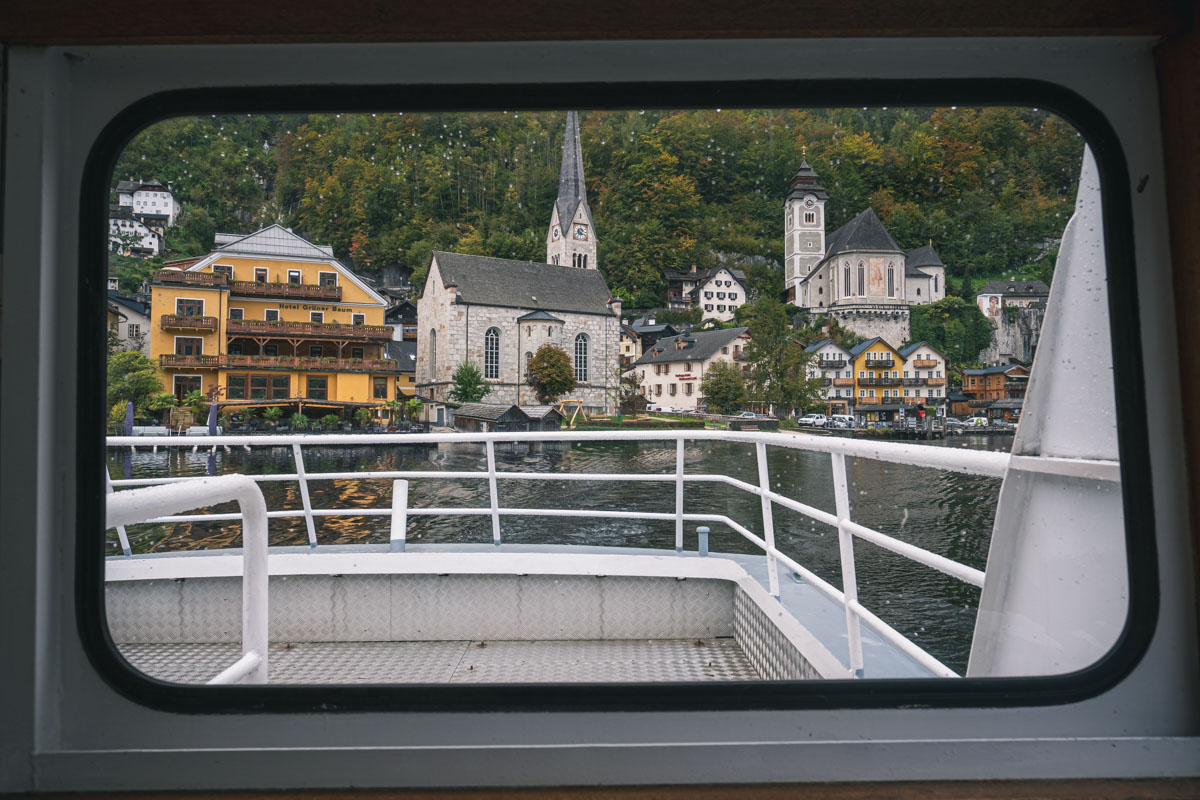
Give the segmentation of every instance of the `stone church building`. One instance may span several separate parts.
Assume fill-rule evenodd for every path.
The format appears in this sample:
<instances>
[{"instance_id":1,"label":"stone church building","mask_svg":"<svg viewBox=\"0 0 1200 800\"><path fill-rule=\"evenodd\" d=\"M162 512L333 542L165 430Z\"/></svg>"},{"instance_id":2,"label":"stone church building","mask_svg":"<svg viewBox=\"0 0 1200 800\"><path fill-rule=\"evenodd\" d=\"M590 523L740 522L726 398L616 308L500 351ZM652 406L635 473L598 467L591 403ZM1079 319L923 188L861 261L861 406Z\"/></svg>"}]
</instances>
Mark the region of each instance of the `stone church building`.
<instances>
[{"instance_id":1,"label":"stone church building","mask_svg":"<svg viewBox=\"0 0 1200 800\"><path fill-rule=\"evenodd\" d=\"M525 365L541 345L551 343L568 353L579 386L561 400L579 400L588 412L612 411L613 402L608 393L614 389L620 356L620 300L614 299L598 269L595 229L586 197L577 112L568 112L558 196L550 213L545 264L446 252L434 252L418 307L418 336L416 380L418 394L440 404L449 400L454 370L466 360L477 365L492 389L482 402L530 405L538 402L533 389L525 383Z\"/></svg>"},{"instance_id":2,"label":"stone church building","mask_svg":"<svg viewBox=\"0 0 1200 800\"><path fill-rule=\"evenodd\" d=\"M899 342L909 339L909 306L934 302L945 297L945 268L931 244L906 252L900 249L870 206L827 237L825 231L825 207L828 197L815 171L804 161L791 183L785 202L785 300L813 314L830 314L847 328L863 336Z\"/></svg>"}]
</instances>

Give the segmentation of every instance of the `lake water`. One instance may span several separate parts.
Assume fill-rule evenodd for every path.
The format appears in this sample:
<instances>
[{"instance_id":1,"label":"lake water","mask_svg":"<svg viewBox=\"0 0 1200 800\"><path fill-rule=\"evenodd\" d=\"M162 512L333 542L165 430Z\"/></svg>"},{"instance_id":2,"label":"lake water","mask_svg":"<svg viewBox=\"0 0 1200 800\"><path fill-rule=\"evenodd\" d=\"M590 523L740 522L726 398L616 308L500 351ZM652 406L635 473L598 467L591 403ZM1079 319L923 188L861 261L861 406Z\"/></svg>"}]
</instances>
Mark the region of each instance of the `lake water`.
<instances>
[{"instance_id":1,"label":"lake water","mask_svg":"<svg viewBox=\"0 0 1200 800\"><path fill-rule=\"evenodd\" d=\"M848 457L852 520L978 569L984 569L1001 480ZM861 602L959 673L965 671L980 590L857 539L854 544ZM314 473L381 470L476 471L487 468L482 444L452 443L429 445L305 447L305 463L313 508L390 508L391 479L311 480ZM632 472L674 473L674 442L580 442L571 444L497 445L497 468L502 471L619 473ZM674 484L501 480L499 494L501 506L674 512ZM634 520L501 517L503 542L674 548L674 522ZM776 544L781 550L836 586L841 586L837 530L775 505ZM775 491L831 513L835 510L829 455L769 447L768 460ZM240 522L139 526L128 531L134 552L157 552L239 546ZM161 447L158 453L110 451L110 473L118 479L128 470L133 477L206 475L210 468L208 451ZM760 499L729 486L704 483L685 487L685 509L690 513L723 514L761 535ZM753 445L715 441L688 443L685 450L686 471L722 473L757 485L757 468ZM409 517L408 540L415 542L491 542L489 516ZM488 506L487 480L410 480L410 506ZM295 473L295 464L289 447L263 447L215 454L214 473ZM388 517L317 517L316 530L319 544L387 543ZM260 482L269 510L303 508L297 482ZM307 531L302 517L271 520L271 544L307 544ZM1012 436L960 436L927 446L1008 451ZM725 527L714 524L710 547L715 552L759 553L756 547ZM696 549L695 524L685 529L685 549ZM109 536L109 553L120 554L113 533Z\"/></svg>"}]
</instances>

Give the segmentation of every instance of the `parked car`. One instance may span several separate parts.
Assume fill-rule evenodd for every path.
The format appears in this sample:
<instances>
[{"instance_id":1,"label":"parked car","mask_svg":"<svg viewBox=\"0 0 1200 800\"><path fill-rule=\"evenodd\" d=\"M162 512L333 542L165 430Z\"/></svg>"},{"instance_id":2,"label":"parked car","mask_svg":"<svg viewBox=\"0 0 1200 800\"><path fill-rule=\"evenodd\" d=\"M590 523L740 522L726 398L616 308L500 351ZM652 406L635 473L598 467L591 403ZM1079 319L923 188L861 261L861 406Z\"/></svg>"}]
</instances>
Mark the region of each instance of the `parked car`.
<instances>
[{"instance_id":1,"label":"parked car","mask_svg":"<svg viewBox=\"0 0 1200 800\"><path fill-rule=\"evenodd\" d=\"M759 415L754 412L750 411L744 411L739 415L739 418L752 419L757 419Z\"/></svg>"},{"instance_id":2,"label":"parked car","mask_svg":"<svg viewBox=\"0 0 1200 800\"><path fill-rule=\"evenodd\" d=\"M989 425L988 420L984 417L972 417L965 420L964 425L968 427L985 427Z\"/></svg>"},{"instance_id":3,"label":"parked car","mask_svg":"<svg viewBox=\"0 0 1200 800\"><path fill-rule=\"evenodd\" d=\"M826 426L832 428L846 429L855 427L855 418L851 415L842 415L836 414L829 417Z\"/></svg>"},{"instance_id":4,"label":"parked car","mask_svg":"<svg viewBox=\"0 0 1200 800\"><path fill-rule=\"evenodd\" d=\"M822 414L807 414L796 420L797 425L809 427L824 427L829 418Z\"/></svg>"}]
</instances>

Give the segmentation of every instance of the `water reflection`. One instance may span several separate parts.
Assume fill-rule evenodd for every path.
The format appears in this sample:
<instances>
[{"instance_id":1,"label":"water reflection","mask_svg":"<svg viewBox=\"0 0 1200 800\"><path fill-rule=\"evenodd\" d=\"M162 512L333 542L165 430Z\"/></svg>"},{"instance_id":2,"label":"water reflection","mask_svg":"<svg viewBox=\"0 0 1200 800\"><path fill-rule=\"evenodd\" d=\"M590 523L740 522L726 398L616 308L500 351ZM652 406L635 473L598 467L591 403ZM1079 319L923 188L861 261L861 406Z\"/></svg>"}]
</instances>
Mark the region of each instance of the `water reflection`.
<instances>
[{"instance_id":1,"label":"water reflection","mask_svg":"<svg viewBox=\"0 0 1200 800\"><path fill-rule=\"evenodd\" d=\"M985 567L1000 480L848 457L852 518L864 525L977 568ZM861 601L953 669L965 669L980 590L861 541L854 543ZM578 443L521 443L496 447L497 468L504 472L675 473L674 442L582 442ZM670 482L499 481L500 505L511 508L566 508L605 511L674 512L674 485ZM307 473L394 470L435 472L481 470L486 463L482 444L455 441L437 446L401 445L304 448ZM110 452L110 470L115 478L124 472L127 457L133 477L186 476L235 473L284 474L296 472L291 450L288 446L192 452L190 448ZM503 542L674 548L674 523L606 518L584 519L508 516L501 519ZM836 529L776 505L774 513L777 546L836 587L841 579ZM767 457L776 491L828 512L835 511L829 454L770 448ZM134 553L240 546L239 522L136 526L128 531ZM721 483L688 484L684 500L689 513L723 514L761 534L760 499ZM685 448L686 471L724 474L758 485L754 447L740 442L689 442ZM391 501L391 479L309 480L312 508L387 508ZM410 480L409 506L488 507L487 479L446 481ZM409 517L408 540L416 542L490 542L490 517ZM315 530L319 544L386 543L390 532L387 516L316 517ZM260 482L270 510L304 508L297 481ZM309 537L303 517L270 520L271 544L305 545ZM713 552L756 553L758 549L735 533L715 524L711 544ZM930 445L990 450L1007 449L1012 437L971 436ZM685 530L685 548L696 548L694 524ZM108 553L120 553L113 537ZM233 503L213 511L236 511Z\"/></svg>"}]
</instances>

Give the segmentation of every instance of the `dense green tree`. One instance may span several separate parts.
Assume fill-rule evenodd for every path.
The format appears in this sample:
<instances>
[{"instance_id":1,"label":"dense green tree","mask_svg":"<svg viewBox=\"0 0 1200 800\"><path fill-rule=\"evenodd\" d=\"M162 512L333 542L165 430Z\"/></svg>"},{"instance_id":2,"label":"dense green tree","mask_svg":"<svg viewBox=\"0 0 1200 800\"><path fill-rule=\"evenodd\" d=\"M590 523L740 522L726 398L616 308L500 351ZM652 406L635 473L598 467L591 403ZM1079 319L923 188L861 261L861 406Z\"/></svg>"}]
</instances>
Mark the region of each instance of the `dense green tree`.
<instances>
[{"instance_id":1,"label":"dense green tree","mask_svg":"<svg viewBox=\"0 0 1200 800\"><path fill-rule=\"evenodd\" d=\"M735 414L741 409L746 391L745 380L741 369L733 363L718 361L708 367L701 381L700 390L706 407L709 412L720 414Z\"/></svg>"},{"instance_id":2,"label":"dense green tree","mask_svg":"<svg viewBox=\"0 0 1200 800\"><path fill-rule=\"evenodd\" d=\"M927 341L943 353L951 364L961 365L975 363L980 351L990 343L993 331L991 324L973 301L948 296L932 304L912 306L910 321L912 342Z\"/></svg>"},{"instance_id":3,"label":"dense green tree","mask_svg":"<svg viewBox=\"0 0 1200 800\"><path fill-rule=\"evenodd\" d=\"M449 395L451 400L461 403L478 403L487 395L491 388L489 383L485 381L482 373L476 365L469 361L464 361L457 367L452 376L452 385Z\"/></svg>"},{"instance_id":4,"label":"dense green tree","mask_svg":"<svg viewBox=\"0 0 1200 800\"><path fill-rule=\"evenodd\" d=\"M161 392L162 380L156 364L149 358L138 351L124 351L109 356L107 368L107 385L106 404L110 408L118 404L122 406L130 401L134 402L136 415L144 417L151 399Z\"/></svg>"},{"instance_id":5,"label":"dense green tree","mask_svg":"<svg viewBox=\"0 0 1200 800\"><path fill-rule=\"evenodd\" d=\"M742 319L749 328L750 341L744 349L744 356L749 366L746 394L749 400L765 404L782 412L811 405L819 395L820 380L807 377L807 368L813 354L805 352L805 343L801 341L783 304L772 297L763 297L753 303L744 304Z\"/></svg>"},{"instance_id":6,"label":"dense green tree","mask_svg":"<svg viewBox=\"0 0 1200 800\"><path fill-rule=\"evenodd\" d=\"M561 396L574 389L577 385L572 364L566 352L550 343L546 343L539 347L527 364L526 382L535 390L539 403L546 404L556 402Z\"/></svg>"}]
</instances>

